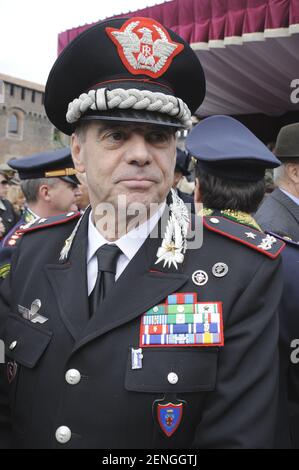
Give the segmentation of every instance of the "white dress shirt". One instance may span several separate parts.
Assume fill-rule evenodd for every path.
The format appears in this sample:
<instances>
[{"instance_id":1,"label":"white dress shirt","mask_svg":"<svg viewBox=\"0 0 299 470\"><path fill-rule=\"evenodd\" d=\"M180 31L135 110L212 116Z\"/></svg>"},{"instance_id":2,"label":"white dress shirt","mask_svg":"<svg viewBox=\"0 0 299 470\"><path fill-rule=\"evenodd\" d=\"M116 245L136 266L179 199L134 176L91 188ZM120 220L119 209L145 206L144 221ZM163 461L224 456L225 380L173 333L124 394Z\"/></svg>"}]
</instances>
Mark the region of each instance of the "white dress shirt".
<instances>
[{"instance_id":1,"label":"white dress shirt","mask_svg":"<svg viewBox=\"0 0 299 470\"><path fill-rule=\"evenodd\" d=\"M96 254L97 250L105 244L114 244L118 246L122 253L118 258L115 281L120 276L142 245L161 217L167 204L164 202L156 213L149 219L137 228L132 230L114 242L108 242L96 228L92 220L92 210L89 216L88 235L87 266L88 295L90 295L95 285L98 272L98 264Z\"/></svg>"}]
</instances>

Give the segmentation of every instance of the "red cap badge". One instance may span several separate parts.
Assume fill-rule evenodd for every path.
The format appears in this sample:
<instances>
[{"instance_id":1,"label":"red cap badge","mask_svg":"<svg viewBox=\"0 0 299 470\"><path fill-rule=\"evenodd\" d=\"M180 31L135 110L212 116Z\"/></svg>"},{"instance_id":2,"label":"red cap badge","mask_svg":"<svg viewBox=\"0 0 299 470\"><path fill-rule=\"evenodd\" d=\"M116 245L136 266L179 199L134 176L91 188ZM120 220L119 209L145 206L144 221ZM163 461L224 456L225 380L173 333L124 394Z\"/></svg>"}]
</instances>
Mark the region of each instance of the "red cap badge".
<instances>
[{"instance_id":1,"label":"red cap badge","mask_svg":"<svg viewBox=\"0 0 299 470\"><path fill-rule=\"evenodd\" d=\"M134 75L143 74L150 76L152 78L157 78L164 74L172 63L173 58L177 55L184 49L184 45L172 41L166 29L159 23L152 19L138 17L126 21L120 29L108 27L106 29L107 34L117 47L118 53L122 62L129 72Z\"/></svg>"}]
</instances>

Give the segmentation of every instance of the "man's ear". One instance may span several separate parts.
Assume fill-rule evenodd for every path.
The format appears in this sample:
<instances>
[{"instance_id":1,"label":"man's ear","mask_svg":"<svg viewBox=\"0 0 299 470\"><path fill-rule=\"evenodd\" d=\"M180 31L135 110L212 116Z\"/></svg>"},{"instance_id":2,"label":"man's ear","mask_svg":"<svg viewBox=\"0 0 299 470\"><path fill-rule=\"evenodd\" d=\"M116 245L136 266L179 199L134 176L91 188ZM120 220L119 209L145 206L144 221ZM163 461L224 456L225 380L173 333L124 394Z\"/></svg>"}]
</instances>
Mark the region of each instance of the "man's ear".
<instances>
[{"instance_id":1,"label":"man's ear","mask_svg":"<svg viewBox=\"0 0 299 470\"><path fill-rule=\"evenodd\" d=\"M39 195L38 199L43 201L44 202L48 203L51 202L51 197L49 193L49 186L46 184L42 184L39 188Z\"/></svg>"},{"instance_id":2,"label":"man's ear","mask_svg":"<svg viewBox=\"0 0 299 470\"><path fill-rule=\"evenodd\" d=\"M292 181L295 184L299 184L299 164L297 163L287 163L286 167L287 173L289 177Z\"/></svg>"},{"instance_id":3,"label":"man's ear","mask_svg":"<svg viewBox=\"0 0 299 470\"><path fill-rule=\"evenodd\" d=\"M71 149L72 157L74 164L74 166L78 173L85 173L85 168L82 149L82 143L79 136L77 134L73 133L71 137Z\"/></svg>"}]
</instances>

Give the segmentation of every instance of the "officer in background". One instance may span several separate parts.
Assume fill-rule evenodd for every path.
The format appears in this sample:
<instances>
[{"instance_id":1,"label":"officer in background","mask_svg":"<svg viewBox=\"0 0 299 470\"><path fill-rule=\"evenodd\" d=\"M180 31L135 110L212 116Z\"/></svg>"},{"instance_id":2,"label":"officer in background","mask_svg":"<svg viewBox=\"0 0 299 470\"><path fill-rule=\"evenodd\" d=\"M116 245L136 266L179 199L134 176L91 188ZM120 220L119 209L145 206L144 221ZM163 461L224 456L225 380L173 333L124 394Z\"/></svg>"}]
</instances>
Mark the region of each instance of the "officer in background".
<instances>
[{"instance_id":1,"label":"officer in background","mask_svg":"<svg viewBox=\"0 0 299 470\"><path fill-rule=\"evenodd\" d=\"M76 202L77 196L77 189L79 182L75 176L76 172L72 161L70 147L63 148L46 152L35 154L28 157L10 160L9 165L18 172L21 183L21 187L25 197L27 205L27 213L24 217L26 223L34 219L38 218L46 218L71 211L77 210Z\"/></svg>"},{"instance_id":2,"label":"officer in background","mask_svg":"<svg viewBox=\"0 0 299 470\"><path fill-rule=\"evenodd\" d=\"M190 158L185 152L178 148L177 149L176 163L174 175L173 189L175 189L178 195L184 202L187 206L191 212L195 213L194 201L192 196L182 191L177 187L183 177L186 177L190 175L190 171L188 169L190 162Z\"/></svg>"},{"instance_id":3,"label":"officer in background","mask_svg":"<svg viewBox=\"0 0 299 470\"><path fill-rule=\"evenodd\" d=\"M72 136L72 154L77 172L86 174L91 204L80 219L59 222L36 223L27 228L15 253L10 274L0 285L0 336L6 341L7 371L0 379L0 443L7 440L7 427L12 426L10 437L14 448L172 448L251 448L272 447L276 406L277 364L277 307L281 293L280 263L278 255L283 245L252 229L253 237L244 240L244 226L226 219L207 217L204 225L202 247L196 230L196 246L189 241L188 232L200 219L190 216L183 202L172 189L176 150L176 129L191 128L191 116L200 105L205 95L205 78L197 56L187 43L175 33L154 20L146 18L121 18L98 23L77 37L58 58L50 73L46 87L45 106L49 118L58 129ZM129 224L134 222L136 203L143 208L138 226L123 225L118 213L124 211ZM110 213L108 220L102 210Z\"/></svg>"},{"instance_id":4,"label":"officer in background","mask_svg":"<svg viewBox=\"0 0 299 470\"><path fill-rule=\"evenodd\" d=\"M4 163L0 164L0 173L4 175L8 181L12 184L16 184L16 171L14 171L7 163Z\"/></svg>"},{"instance_id":5,"label":"officer in background","mask_svg":"<svg viewBox=\"0 0 299 470\"><path fill-rule=\"evenodd\" d=\"M196 160L196 174L195 203L203 203L203 215L224 217L260 231L261 229L253 217L265 194L265 183L264 178L266 169L279 166L280 162L260 140L240 122L233 118L219 115L207 118L196 125L186 140L186 147L190 153Z\"/></svg>"},{"instance_id":6,"label":"officer in background","mask_svg":"<svg viewBox=\"0 0 299 470\"><path fill-rule=\"evenodd\" d=\"M80 193L78 187L79 181L76 179L74 167L69 147L60 149L36 154L31 156L10 160L9 164L11 168L18 172L21 183L21 187L26 200L26 206L21 218L18 222L8 233L3 239L0 246L0 279L7 275L10 268L10 259L12 255L12 251L18 242L22 234L20 231L25 225L33 223L38 220L45 223L49 217L58 216L69 213L72 214L78 210L76 203Z\"/></svg>"},{"instance_id":7,"label":"officer in background","mask_svg":"<svg viewBox=\"0 0 299 470\"><path fill-rule=\"evenodd\" d=\"M18 218L14 211L11 203L6 199L8 191L9 185L9 181L6 176L4 172L0 172L0 241L7 233L16 223Z\"/></svg>"},{"instance_id":8,"label":"officer in background","mask_svg":"<svg viewBox=\"0 0 299 470\"><path fill-rule=\"evenodd\" d=\"M187 139L186 146L197 161L196 170L195 202L204 204L203 213L228 218L243 224L248 228L244 235L244 239L256 237L255 230L261 230L253 216L264 195L265 182L263 178L265 169L278 165L278 161L265 145L260 141L240 122L228 116L214 116L206 119L196 126ZM291 356L296 356L291 348L292 341L299 336L299 322L295 307L298 303L299 245L283 238L274 233L268 233L273 240L280 238L288 245L282 252L283 266L283 295L279 305L280 328L280 385L275 448L298 448L299 444L298 422L299 414L299 386L297 363L291 360Z\"/></svg>"}]
</instances>

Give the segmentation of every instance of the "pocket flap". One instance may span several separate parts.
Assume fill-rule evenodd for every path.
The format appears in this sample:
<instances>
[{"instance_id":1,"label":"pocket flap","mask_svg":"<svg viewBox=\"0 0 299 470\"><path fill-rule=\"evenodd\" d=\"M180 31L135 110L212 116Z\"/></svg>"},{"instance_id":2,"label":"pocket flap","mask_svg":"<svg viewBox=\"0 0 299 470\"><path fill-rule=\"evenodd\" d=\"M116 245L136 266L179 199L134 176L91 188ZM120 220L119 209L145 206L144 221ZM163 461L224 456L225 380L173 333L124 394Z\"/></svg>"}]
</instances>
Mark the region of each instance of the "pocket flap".
<instances>
[{"instance_id":1,"label":"pocket flap","mask_svg":"<svg viewBox=\"0 0 299 470\"><path fill-rule=\"evenodd\" d=\"M52 336L52 332L42 327L37 326L33 324L28 320L23 319L12 313L8 318L5 331L5 337L6 355L11 359L15 360L16 362L29 368L33 368L41 357L49 343ZM13 350L9 348L13 346Z\"/></svg>"},{"instance_id":2,"label":"pocket flap","mask_svg":"<svg viewBox=\"0 0 299 470\"><path fill-rule=\"evenodd\" d=\"M143 349L142 368L133 370L131 364L131 352L130 350L125 383L125 387L128 391L172 393L187 392L209 391L215 388L217 374L218 348L204 349L195 348L186 350L181 349L168 349L158 348L156 349ZM173 376L168 375L172 373L177 377L177 381L169 381Z\"/></svg>"}]
</instances>

